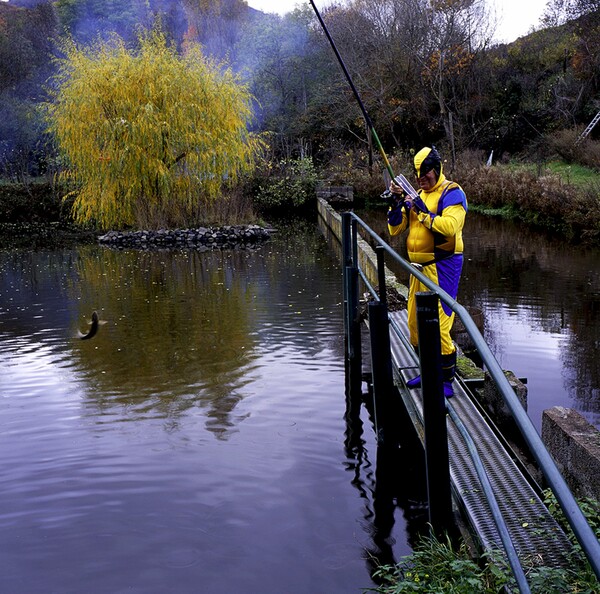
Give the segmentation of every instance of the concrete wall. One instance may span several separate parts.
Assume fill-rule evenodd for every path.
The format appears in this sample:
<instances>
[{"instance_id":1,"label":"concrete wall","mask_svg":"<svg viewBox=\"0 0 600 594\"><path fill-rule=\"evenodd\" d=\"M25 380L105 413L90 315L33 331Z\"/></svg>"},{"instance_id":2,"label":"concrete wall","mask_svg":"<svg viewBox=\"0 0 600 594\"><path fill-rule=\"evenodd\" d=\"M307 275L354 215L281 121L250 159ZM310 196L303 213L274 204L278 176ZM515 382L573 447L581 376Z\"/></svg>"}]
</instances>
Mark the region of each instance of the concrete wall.
<instances>
[{"instance_id":1,"label":"concrete wall","mask_svg":"<svg viewBox=\"0 0 600 594\"><path fill-rule=\"evenodd\" d=\"M317 198L326 200L330 203L343 204L345 203L352 204L353 200L353 186L334 186L323 184L318 186L316 190Z\"/></svg>"},{"instance_id":2,"label":"concrete wall","mask_svg":"<svg viewBox=\"0 0 600 594\"><path fill-rule=\"evenodd\" d=\"M378 284L377 265L377 258L375 252L368 243L359 237L358 241L359 261L362 270L372 286L377 288ZM336 238L341 242L342 238L342 225L341 214L334 210L326 200L318 197L318 211L320 216L326 225ZM406 298L408 297L408 290L406 286L398 282L395 274L386 267L385 272L386 285L395 289L398 293Z\"/></svg>"},{"instance_id":3,"label":"concrete wall","mask_svg":"<svg viewBox=\"0 0 600 594\"><path fill-rule=\"evenodd\" d=\"M590 497L600 501L600 432L586 421L580 414L571 409L557 406L544 411L542 421L542 437L543 441L572 492L579 497Z\"/></svg>"}]
</instances>

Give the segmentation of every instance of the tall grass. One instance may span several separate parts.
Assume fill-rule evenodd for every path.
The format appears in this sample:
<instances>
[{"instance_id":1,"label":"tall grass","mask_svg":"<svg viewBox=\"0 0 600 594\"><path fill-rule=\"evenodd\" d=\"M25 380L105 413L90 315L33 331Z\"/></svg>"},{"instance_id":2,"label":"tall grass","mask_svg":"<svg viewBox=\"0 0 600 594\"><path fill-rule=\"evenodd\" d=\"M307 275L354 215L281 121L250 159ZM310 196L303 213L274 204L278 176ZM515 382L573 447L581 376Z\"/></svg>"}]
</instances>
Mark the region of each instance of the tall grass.
<instances>
[{"instance_id":1,"label":"tall grass","mask_svg":"<svg viewBox=\"0 0 600 594\"><path fill-rule=\"evenodd\" d=\"M504 556L497 552L485 553L477 562L463 540L453 543L449 538L442 539L424 536L411 553L394 566L387 565L379 566L372 578L380 585L368 591L382 594L421 593L451 593L470 594L475 592L492 594L508 591L516 591L516 584ZM551 513L562 526L574 546L568 566L561 568L540 566L534 563L524 565L529 586L534 594L577 592L591 594L597 591L598 581L574 536L559 505L550 490L545 490L545 503ZM584 497L578 504L596 535L600 538L599 501Z\"/></svg>"},{"instance_id":2,"label":"tall grass","mask_svg":"<svg viewBox=\"0 0 600 594\"><path fill-rule=\"evenodd\" d=\"M465 190L470 204L484 211L492 209L575 241L600 242L600 220L597 215L600 204L600 181L596 181L597 174L588 168L571 166L553 161L552 166L529 164L500 164L489 167L482 165L482 156L475 153L466 153L459 159L455 178Z\"/></svg>"}]
</instances>

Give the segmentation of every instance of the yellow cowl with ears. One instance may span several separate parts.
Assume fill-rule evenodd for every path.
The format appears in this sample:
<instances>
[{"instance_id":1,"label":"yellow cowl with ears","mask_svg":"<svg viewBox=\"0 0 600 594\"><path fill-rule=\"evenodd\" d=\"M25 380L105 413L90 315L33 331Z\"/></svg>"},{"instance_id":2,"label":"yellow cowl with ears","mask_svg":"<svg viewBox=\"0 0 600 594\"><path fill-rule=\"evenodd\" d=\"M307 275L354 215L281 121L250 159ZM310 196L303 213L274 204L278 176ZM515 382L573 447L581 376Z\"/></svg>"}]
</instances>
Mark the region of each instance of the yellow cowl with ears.
<instances>
[{"instance_id":1,"label":"yellow cowl with ears","mask_svg":"<svg viewBox=\"0 0 600 594\"><path fill-rule=\"evenodd\" d=\"M432 158L431 152L432 154L433 149L429 147L423 147L414 157L414 166L417 177L420 177L432 169L432 166L425 167L424 173L421 173L421 169L423 164L427 159L428 157ZM442 165L441 160L438 161L439 157L435 151L436 159L439 163L439 175L441 178L442 170Z\"/></svg>"}]
</instances>

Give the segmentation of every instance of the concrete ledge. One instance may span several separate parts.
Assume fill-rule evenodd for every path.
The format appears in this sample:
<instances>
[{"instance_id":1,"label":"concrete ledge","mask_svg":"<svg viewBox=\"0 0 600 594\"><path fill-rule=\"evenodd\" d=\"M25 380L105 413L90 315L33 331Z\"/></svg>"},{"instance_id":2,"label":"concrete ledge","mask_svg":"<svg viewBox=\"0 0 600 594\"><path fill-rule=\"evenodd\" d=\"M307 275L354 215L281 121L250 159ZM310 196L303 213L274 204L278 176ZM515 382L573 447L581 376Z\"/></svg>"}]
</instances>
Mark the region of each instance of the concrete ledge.
<instances>
[{"instance_id":1,"label":"concrete ledge","mask_svg":"<svg viewBox=\"0 0 600 594\"><path fill-rule=\"evenodd\" d=\"M579 497L590 497L600 501L600 432L586 421L581 415L572 409L556 406L543 412L542 421L542 439L569 487Z\"/></svg>"},{"instance_id":2,"label":"concrete ledge","mask_svg":"<svg viewBox=\"0 0 600 594\"><path fill-rule=\"evenodd\" d=\"M491 415L499 426L504 426L505 424L513 422L513 417L508 406L489 373L485 372L484 388L481 397L481 402ZM527 410L527 386L516 377L513 372L504 370L504 373L524 409Z\"/></svg>"},{"instance_id":3,"label":"concrete ledge","mask_svg":"<svg viewBox=\"0 0 600 594\"><path fill-rule=\"evenodd\" d=\"M378 284L377 265L377 257L375 252L367 242L359 237L358 242L359 261L362 269L370 283L376 288ZM318 198L318 211L321 218L329 229L340 242L342 238L342 228L341 215L337 212L322 198ZM408 288L397 280L396 276L389 268L385 267L385 278L387 286L394 288L401 295L407 300L408 294Z\"/></svg>"},{"instance_id":4,"label":"concrete ledge","mask_svg":"<svg viewBox=\"0 0 600 594\"><path fill-rule=\"evenodd\" d=\"M316 192L317 197L325 200L331 203L353 203L353 186L334 186L323 184L317 187Z\"/></svg>"}]
</instances>

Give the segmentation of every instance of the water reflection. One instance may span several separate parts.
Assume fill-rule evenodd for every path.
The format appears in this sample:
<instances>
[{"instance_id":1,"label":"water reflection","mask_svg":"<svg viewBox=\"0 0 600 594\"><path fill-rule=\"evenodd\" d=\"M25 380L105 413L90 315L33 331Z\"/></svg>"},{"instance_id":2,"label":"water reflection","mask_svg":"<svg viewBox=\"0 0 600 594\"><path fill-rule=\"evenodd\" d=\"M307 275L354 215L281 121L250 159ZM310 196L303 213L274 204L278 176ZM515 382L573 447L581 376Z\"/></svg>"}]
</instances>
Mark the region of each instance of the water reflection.
<instances>
[{"instance_id":1,"label":"water reflection","mask_svg":"<svg viewBox=\"0 0 600 594\"><path fill-rule=\"evenodd\" d=\"M536 233L518 224L472 216L467 229L470 256L465 266L465 279L461 290L465 303L483 306L486 317L486 334L504 366L529 379L529 415L539 428L543 409L556 405L572 407L600 427L600 362L595 355L600 327L600 270L598 266L598 250L570 245L541 233Z\"/></svg>"},{"instance_id":2,"label":"water reflection","mask_svg":"<svg viewBox=\"0 0 600 594\"><path fill-rule=\"evenodd\" d=\"M323 348L323 338L315 338L315 328L331 325L331 309L320 304L319 283L308 277L323 254L323 246L305 236L289 253L271 249L268 245L253 251L240 250L203 252L191 251L114 251L89 245L74 252L13 252L2 254L2 292L7 306L0 311L4 348L22 356L31 351L38 359L46 348L54 352L53 357L79 381L88 398L88 414L96 415L95 406L103 415L120 414L111 409L127 410L127 420L150 416L174 420L192 407L201 407L207 416L207 427L220 437L226 437L242 418L233 413L243 395L243 387L253 380L257 358L273 350L276 357L286 359L298 350L309 359ZM91 341L76 340L77 328L82 328L94 309L106 323ZM303 318L309 311L312 317L298 327L287 323L289 318ZM291 275L282 274L281 282L270 284L273 276L292 267Z\"/></svg>"},{"instance_id":3,"label":"water reflection","mask_svg":"<svg viewBox=\"0 0 600 594\"><path fill-rule=\"evenodd\" d=\"M287 226L269 243L249 252L114 252L92 246L73 250L0 253L0 412L2 416L0 518L0 591L115 592L128 590L150 594L175 589L179 592L327 592L343 594L371 586L363 557L372 547L371 512L366 513L348 472L344 450L344 381L340 265L312 224ZM76 335L95 309L106 322L93 339L82 341ZM395 517L391 537L395 550L407 551L402 518ZM359 471L362 488L373 502L374 478ZM367 442L374 438L371 429L361 437Z\"/></svg>"},{"instance_id":4,"label":"water reflection","mask_svg":"<svg viewBox=\"0 0 600 594\"><path fill-rule=\"evenodd\" d=\"M83 371L88 384L87 396L101 409L117 405L129 409L131 419L149 414L173 418L196 406L206 409L207 426L222 438L239 422L232 414L242 396L240 390L252 375L255 341L250 329L253 314L252 301L259 292L248 274L248 258L245 252L106 252L95 251L79 262L80 312L100 307L104 317L108 322L91 342L74 341L72 354L78 371Z\"/></svg>"},{"instance_id":5,"label":"water reflection","mask_svg":"<svg viewBox=\"0 0 600 594\"><path fill-rule=\"evenodd\" d=\"M375 443L364 432L374 437L373 396L370 390L361 394L346 393L346 431L345 448L347 461L346 468L352 475L352 484L358 492L363 506L364 528L370 539L365 548L365 559L371 575L382 565L392 565L399 561L400 556L407 554L406 547L400 546L404 540L413 548L420 537L426 533L428 520L423 451L409 420L395 411L394 418L402 425L396 427L395 436L386 443ZM400 544L398 541L397 513L402 515ZM369 451L375 452L375 463L371 462Z\"/></svg>"},{"instance_id":6,"label":"water reflection","mask_svg":"<svg viewBox=\"0 0 600 594\"><path fill-rule=\"evenodd\" d=\"M379 442L376 438L373 394L369 384L365 393L360 386L354 386L346 363L346 409L344 417L346 424L345 439L346 469L352 476L351 483L358 492L363 510L362 528L370 538L364 545L364 558L371 576L383 565L393 565L409 552L407 545L412 548L421 536L426 533L428 520L423 448L399 402L390 404L386 412L394 421L394 425L385 428L386 442ZM327 239L331 250L340 258L341 251L339 242L320 220L321 231ZM368 358L369 353L367 336L363 334L363 357ZM402 521L398 522L398 513Z\"/></svg>"}]
</instances>

